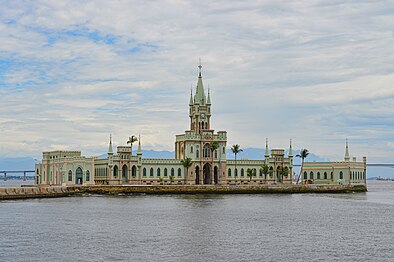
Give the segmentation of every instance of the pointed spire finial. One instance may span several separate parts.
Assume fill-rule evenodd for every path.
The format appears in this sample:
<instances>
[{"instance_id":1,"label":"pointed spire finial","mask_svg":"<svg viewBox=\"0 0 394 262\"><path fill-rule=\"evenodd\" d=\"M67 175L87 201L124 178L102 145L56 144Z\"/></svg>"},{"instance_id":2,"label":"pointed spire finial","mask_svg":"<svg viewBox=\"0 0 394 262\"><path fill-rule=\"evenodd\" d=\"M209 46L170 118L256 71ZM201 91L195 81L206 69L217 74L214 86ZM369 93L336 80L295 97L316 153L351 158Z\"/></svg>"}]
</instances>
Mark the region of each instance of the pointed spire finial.
<instances>
[{"instance_id":1,"label":"pointed spire finial","mask_svg":"<svg viewBox=\"0 0 394 262\"><path fill-rule=\"evenodd\" d=\"M266 138L266 142L265 157L268 158L269 156L268 141L268 138Z\"/></svg>"},{"instance_id":2,"label":"pointed spire finial","mask_svg":"<svg viewBox=\"0 0 394 262\"><path fill-rule=\"evenodd\" d=\"M141 155L142 154L141 143L141 137L139 133L138 140L138 144L137 155Z\"/></svg>"},{"instance_id":3,"label":"pointed spire finial","mask_svg":"<svg viewBox=\"0 0 394 262\"><path fill-rule=\"evenodd\" d=\"M346 147L344 160L347 161L351 160L350 159L349 151L348 142L348 138L346 138Z\"/></svg>"},{"instance_id":4,"label":"pointed spire finial","mask_svg":"<svg viewBox=\"0 0 394 262\"><path fill-rule=\"evenodd\" d=\"M289 157L292 157L293 156L292 147L292 139L290 139L290 144L289 153Z\"/></svg>"},{"instance_id":5,"label":"pointed spire finial","mask_svg":"<svg viewBox=\"0 0 394 262\"><path fill-rule=\"evenodd\" d=\"M202 66L201 63L201 58L199 58L199 67L198 65L199 71L199 77L201 77Z\"/></svg>"},{"instance_id":6,"label":"pointed spire finial","mask_svg":"<svg viewBox=\"0 0 394 262\"><path fill-rule=\"evenodd\" d=\"M112 155L113 154L112 141L112 134L110 134L110 139L108 151L108 155Z\"/></svg>"}]
</instances>

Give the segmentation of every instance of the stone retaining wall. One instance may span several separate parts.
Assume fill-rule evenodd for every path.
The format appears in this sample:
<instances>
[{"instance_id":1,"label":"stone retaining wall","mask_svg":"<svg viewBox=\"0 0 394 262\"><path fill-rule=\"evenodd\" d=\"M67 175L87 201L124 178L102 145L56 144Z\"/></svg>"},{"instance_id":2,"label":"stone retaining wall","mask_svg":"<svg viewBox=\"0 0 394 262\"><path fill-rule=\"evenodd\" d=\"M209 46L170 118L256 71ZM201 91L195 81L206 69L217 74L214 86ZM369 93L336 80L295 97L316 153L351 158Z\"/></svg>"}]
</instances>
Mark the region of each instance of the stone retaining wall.
<instances>
[{"instance_id":1,"label":"stone retaining wall","mask_svg":"<svg viewBox=\"0 0 394 262\"><path fill-rule=\"evenodd\" d=\"M317 193L339 193L362 192L368 191L365 185L274 185L250 186L246 185L240 186L221 186L205 185L193 186L176 185L132 186L118 186L110 185L108 186L57 187L32 187L10 188L0 188L0 200L15 199L40 198L57 197L63 197L72 195L93 194L103 194L107 195L132 194L262 194L266 193L273 194Z\"/></svg>"}]
</instances>

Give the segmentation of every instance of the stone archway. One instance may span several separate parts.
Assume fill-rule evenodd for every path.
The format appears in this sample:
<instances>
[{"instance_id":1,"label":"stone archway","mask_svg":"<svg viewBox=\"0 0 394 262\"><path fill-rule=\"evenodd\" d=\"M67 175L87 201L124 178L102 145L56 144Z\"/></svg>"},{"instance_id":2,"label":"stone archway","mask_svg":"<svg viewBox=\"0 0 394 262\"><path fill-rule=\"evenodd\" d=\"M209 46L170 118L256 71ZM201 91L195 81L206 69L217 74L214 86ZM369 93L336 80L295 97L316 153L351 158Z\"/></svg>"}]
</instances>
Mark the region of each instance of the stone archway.
<instances>
[{"instance_id":1,"label":"stone archway","mask_svg":"<svg viewBox=\"0 0 394 262\"><path fill-rule=\"evenodd\" d=\"M214 168L214 183L215 185L218 184L218 168L216 165Z\"/></svg>"},{"instance_id":2,"label":"stone archway","mask_svg":"<svg viewBox=\"0 0 394 262\"><path fill-rule=\"evenodd\" d=\"M124 164L122 168L122 182L125 183L127 182L127 177L128 169L126 164Z\"/></svg>"},{"instance_id":3,"label":"stone archway","mask_svg":"<svg viewBox=\"0 0 394 262\"><path fill-rule=\"evenodd\" d=\"M206 163L203 168L203 183L206 184L212 184L211 179L212 181L211 176L211 168L210 164Z\"/></svg>"},{"instance_id":4,"label":"stone archway","mask_svg":"<svg viewBox=\"0 0 394 262\"><path fill-rule=\"evenodd\" d=\"M76 181L75 179L76 184L81 185L83 184L83 172L81 168L82 167L78 167L76 170Z\"/></svg>"},{"instance_id":5,"label":"stone archway","mask_svg":"<svg viewBox=\"0 0 394 262\"><path fill-rule=\"evenodd\" d=\"M199 178L200 173L199 166L196 166L195 171L195 183L196 185L200 184L200 176Z\"/></svg>"}]
</instances>

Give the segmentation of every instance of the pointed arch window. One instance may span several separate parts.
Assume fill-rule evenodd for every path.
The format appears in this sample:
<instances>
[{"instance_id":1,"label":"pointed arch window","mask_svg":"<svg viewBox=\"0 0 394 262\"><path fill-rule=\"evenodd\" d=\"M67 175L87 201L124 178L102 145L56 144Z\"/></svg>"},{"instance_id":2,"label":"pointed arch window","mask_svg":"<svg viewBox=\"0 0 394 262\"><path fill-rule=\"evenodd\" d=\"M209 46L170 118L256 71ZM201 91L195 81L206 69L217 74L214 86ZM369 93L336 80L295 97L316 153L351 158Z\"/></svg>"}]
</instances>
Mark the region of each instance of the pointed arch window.
<instances>
[{"instance_id":1,"label":"pointed arch window","mask_svg":"<svg viewBox=\"0 0 394 262\"><path fill-rule=\"evenodd\" d=\"M343 173L344 172L340 171L339 178L342 179L343 179Z\"/></svg>"},{"instance_id":2,"label":"pointed arch window","mask_svg":"<svg viewBox=\"0 0 394 262\"><path fill-rule=\"evenodd\" d=\"M229 167L228 172L228 176L231 177L231 169Z\"/></svg>"},{"instance_id":3,"label":"pointed arch window","mask_svg":"<svg viewBox=\"0 0 394 262\"><path fill-rule=\"evenodd\" d=\"M310 175L310 179L314 179L314 174L311 170Z\"/></svg>"},{"instance_id":4,"label":"pointed arch window","mask_svg":"<svg viewBox=\"0 0 394 262\"><path fill-rule=\"evenodd\" d=\"M146 172L147 174L146 168L143 168L143 176L146 177Z\"/></svg>"},{"instance_id":5,"label":"pointed arch window","mask_svg":"<svg viewBox=\"0 0 394 262\"><path fill-rule=\"evenodd\" d=\"M160 176L161 171L160 168L157 168L157 177L161 177Z\"/></svg>"},{"instance_id":6,"label":"pointed arch window","mask_svg":"<svg viewBox=\"0 0 394 262\"><path fill-rule=\"evenodd\" d=\"M90 172L88 169L86 172L86 181L90 181Z\"/></svg>"},{"instance_id":7,"label":"pointed arch window","mask_svg":"<svg viewBox=\"0 0 394 262\"><path fill-rule=\"evenodd\" d=\"M324 172L324 179L327 179L327 172Z\"/></svg>"},{"instance_id":8,"label":"pointed arch window","mask_svg":"<svg viewBox=\"0 0 394 262\"><path fill-rule=\"evenodd\" d=\"M178 168L178 177L181 177L181 168Z\"/></svg>"},{"instance_id":9,"label":"pointed arch window","mask_svg":"<svg viewBox=\"0 0 394 262\"><path fill-rule=\"evenodd\" d=\"M72 181L72 172L73 171L69 170L68 175L68 181Z\"/></svg>"},{"instance_id":10,"label":"pointed arch window","mask_svg":"<svg viewBox=\"0 0 394 262\"><path fill-rule=\"evenodd\" d=\"M164 177L167 177L167 168L164 168Z\"/></svg>"},{"instance_id":11,"label":"pointed arch window","mask_svg":"<svg viewBox=\"0 0 394 262\"><path fill-rule=\"evenodd\" d=\"M174 168L171 168L171 176L174 176Z\"/></svg>"},{"instance_id":12,"label":"pointed arch window","mask_svg":"<svg viewBox=\"0 0 394 262\"><path fill-rule=\"evenodd\" d=\"M154 172L152 167L151 169L150 167L150 176L152 177Z\"/></svg>"}]
</instances>

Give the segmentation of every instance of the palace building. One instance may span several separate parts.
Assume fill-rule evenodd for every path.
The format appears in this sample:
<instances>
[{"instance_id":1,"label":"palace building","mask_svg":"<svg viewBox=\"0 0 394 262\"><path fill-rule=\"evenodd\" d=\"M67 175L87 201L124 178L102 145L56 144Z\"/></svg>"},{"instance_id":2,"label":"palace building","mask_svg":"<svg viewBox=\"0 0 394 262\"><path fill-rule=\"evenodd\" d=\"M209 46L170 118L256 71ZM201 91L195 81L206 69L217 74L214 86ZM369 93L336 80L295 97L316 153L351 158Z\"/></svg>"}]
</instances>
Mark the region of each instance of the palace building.
<instances>
[{"instance_id":1,"label":"palace building","mask_svg":"<svg viewBox=\"0 0 394 262\"><path fill-rule=\"evenodd\" d=\"M210 91L206 92L203 85L201 65L199 65L198 78L194 96L192 89L189 102L189 129L182 134L176 135L175 144L175 159L144 158L141 147L141 139L138 139L138 147L135 154L132 149L133 144L137 139L133 136L129 138L126 145L117 147L114 153L111 135L106 158L81 156L81 151L66 151L62 150L47 152L43 152L42 163L35 165L35 183L43 185L95 185L99 184L114 185L141 185L168 184L184 185L247 184L274 184L278 183L291 184L293 171L293 156L291 142L287 157L284 149L268 149L268 139L266 142L264 159L258 160L249 160L245 159L231 160L226 159L227 131L216 131L211 128L211 103ZM305 163L307 175L305 181L313 182L338 183L332 176L324 181L324 172L336 172L340 170L345 171L331 163L324 164L320 163ZM351 161L351 167L346 173L361 169L361 164ZM322 173L319 179L309 175L316 171ZM186 159L191 162L191 166L187 167L183 165ZM332 171L328 171L330 166Z\"/></svg>"}]
</instances>

